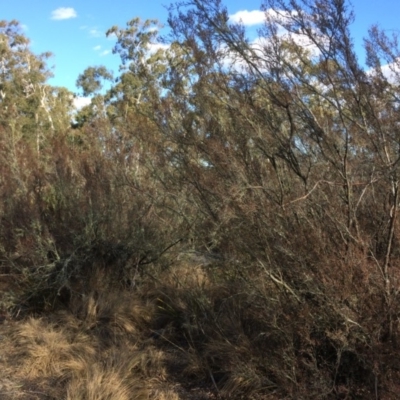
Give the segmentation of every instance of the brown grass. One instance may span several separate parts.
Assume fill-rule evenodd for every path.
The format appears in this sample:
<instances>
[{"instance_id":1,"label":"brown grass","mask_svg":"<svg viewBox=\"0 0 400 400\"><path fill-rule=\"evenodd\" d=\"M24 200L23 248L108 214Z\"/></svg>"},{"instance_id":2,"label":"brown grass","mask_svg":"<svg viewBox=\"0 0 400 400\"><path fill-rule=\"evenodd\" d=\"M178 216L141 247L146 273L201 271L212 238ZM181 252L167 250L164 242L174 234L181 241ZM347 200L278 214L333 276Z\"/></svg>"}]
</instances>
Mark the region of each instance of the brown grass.
<instances>
[{"instance_id":1,"label":"brown grass","mask_svg":"<svg viewBox=\"0 0 400 400\"><path fill-rule=\"evenodd\" d=\"M0 390L1 398L9 399L54 398L98 400L115 399L170 399L175 400L187 398L202 399L201 392L193 395L185 390L177 377L174 365L178 365L176 348L155 335L154 322L158 318L155 306L129 291L115 292L91 293L74 299L68 310L61 310L46 316L31 317L17 321L8 318L0 328L1 333L0 350L3 355L0 360L0 365L4 373L0 381Z\"/></svg>"},{"instance_id":2,"label":"brown grass","mask_svg":"<svg viewBox=\"0 0 400 400\"><path fill-rule=\"evenodd\" d=\"M392 353L381 351L383 338L374 337L377 327L367 320L378 304L365 305L374 298L379 299L373 287L354 298L350 297L341 300L340 286L336 286L329 267L321 275L324 280L311 283L331 294L329 299L315 291L313 297L306 297L301 290L283 286L283 276L276 274L266 280L264 268L255 266L245 279L229 271L229 262L202 265L185 260L175 260L168 268L152 269L136 288L117 289L97 283L104 278L104 270L94 271L85 293L72 296L68 306L50 313L13 319L9 316L0 328L1 367L4 374L0 381L0 394L6 399L54 398L79 399L224 399L339 398L371 398L375 386L373 363L383 371L393 362ZM347 277L347 289L359 294L360 279L369 274L367 264L363 264L363 277ZM379 375L380 391L391 380L390 376ZM71 290L75 292L84 290L79 282ZM388 399L394 398L391 391L386 389ZM354 268L361 263L358 258ZM349 378L352 386L345 384Z\"/></svg>"}]
</instances>

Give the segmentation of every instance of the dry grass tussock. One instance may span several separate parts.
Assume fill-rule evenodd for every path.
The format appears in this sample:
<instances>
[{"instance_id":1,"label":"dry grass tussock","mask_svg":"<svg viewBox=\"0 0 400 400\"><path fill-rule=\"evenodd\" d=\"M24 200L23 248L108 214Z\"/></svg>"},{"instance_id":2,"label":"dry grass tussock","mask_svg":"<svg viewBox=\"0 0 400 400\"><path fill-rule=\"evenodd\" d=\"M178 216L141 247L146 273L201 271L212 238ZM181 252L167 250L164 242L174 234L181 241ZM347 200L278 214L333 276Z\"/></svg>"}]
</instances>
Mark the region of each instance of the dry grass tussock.
<instances>
[{"instance_id":1,"label":"dry grass tussock","mask_svg":"<svg viewBox=\"0 0 400 400\"><path fill-rule=\"evenodd\" d=\"M385 346L380 325L369 322L379 308L379 288L372 287L366 278L368 271L359 277L359 260L354 261L354 273L343 285L348 292L357 293L364 291L360 305L351 297L344 297L338 285L328 298L334 280L330 265L311 281L299 276L295 277L265 270L262 266L255 264L243 276L236 272L236 267L228 261L202 264L188 260L174 259L166 269L164 264L150 268L135 287L117 288L98 283L106 278L104 269L93 271L85 293L72 295L68 303L52 311L16 319L8 318L0 327L0 366L4 373L0 381L0 398L9 399L140 399L238 399L353 398L372 399L377 376L380 390L391 400L394 390L390 377L375 374L378 367L384 373L395 361ZM71 294L82 289L81 283L70 286ZM399 328L395 326L392 335L397 338Z\"/></svg>"},{"instance_id":2,"label":"dry grass tussock","mask_svg":"<svg viewBox=\"0 0 400 400\"><path fill-rule=\"evenodd\" d=\"M87 294L73 297L67 308L49 313L17 319L8 318L1 327L0 351L3 356L0 360L1 368L4 373L1 379L0 394L3 399L98 399L189 399L200 400L214 397L220 388L228 394L234 393L237 387L228 388L229 383L216 382L207 359L201 356L199 347L204 345L213 331L204 331L206 322L200 320L201 313L205 313L205 318L215 318L206 294L228 294L211 279L210 271L197 264L179 262L159 274L161 285L150 280L139 290L111 290L100 292L91 289ZM222 352L234 349L219 347ZM101 277L104 271L98 271L97 276ZM207 352L212 352L211 344Z\"/></svg>"},{"instance_id":3,"label":"dry grass tussock","mask_svg":"<svg viewBox=\"0 0 400 400\"><path fill-rule=\"evenodd\" d=\"M151 339L143 337L143 326L138 321L143 320L144 311L128 301L126 296L119 297L119 303L115 294L108 297L109 301L101 296L95 301L92 296L82 302L81 308L86 307L86 312L81 311L75 315L70 311L59 312L45 317L31 317L25 320L8 322L1 327L1 365L0 394L2 399L77 399L97 400L114 399L179 399L173 388L165 384L166 374L164 363L164 352L154 346Z\"/></svg>"}]
</instances>

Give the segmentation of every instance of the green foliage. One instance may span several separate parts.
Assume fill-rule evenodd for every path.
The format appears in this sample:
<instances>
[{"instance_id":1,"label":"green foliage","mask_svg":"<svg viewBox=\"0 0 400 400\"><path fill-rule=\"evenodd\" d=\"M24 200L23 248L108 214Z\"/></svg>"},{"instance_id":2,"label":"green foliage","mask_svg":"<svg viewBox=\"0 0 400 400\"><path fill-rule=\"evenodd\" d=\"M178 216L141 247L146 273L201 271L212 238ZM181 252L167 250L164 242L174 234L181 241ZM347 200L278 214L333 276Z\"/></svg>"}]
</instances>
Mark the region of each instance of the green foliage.
<instances>
[{"instance_id":1,"label":"green foliage","mask_svg":"<svg viewBox=\"0 0 400 400\"><path fill-rule=\"evenodd\" d=\"M113 76L112 73L103 66L97 67L90 67L85 70L78 78L76 82L76 86L82 89L83 95L86 96L92 95L102 89L101 79L108 80L112 80Z\"/></svg>"},{"instance_id":2,"label":"green foliage","mask_svg":"<svg viewBox=\"0 0 400 400\"><path fill-rule=\"evenodd\" d=\"M10 151L15 153L16 149L19 145L29 145L39 153L45 145L47 137L57 132L64 131L69 127L72 109L72 94L64 88L57 88L46 85L46 80L52 75L46 64L46 60L50 57L51 53L36 55L29 50L29 40L23 35L21 27L17 21L0 21L0 125L2 130L7 133L8 141L3 137L3 144L7 146Z\"/></svg>"}]
</instances>

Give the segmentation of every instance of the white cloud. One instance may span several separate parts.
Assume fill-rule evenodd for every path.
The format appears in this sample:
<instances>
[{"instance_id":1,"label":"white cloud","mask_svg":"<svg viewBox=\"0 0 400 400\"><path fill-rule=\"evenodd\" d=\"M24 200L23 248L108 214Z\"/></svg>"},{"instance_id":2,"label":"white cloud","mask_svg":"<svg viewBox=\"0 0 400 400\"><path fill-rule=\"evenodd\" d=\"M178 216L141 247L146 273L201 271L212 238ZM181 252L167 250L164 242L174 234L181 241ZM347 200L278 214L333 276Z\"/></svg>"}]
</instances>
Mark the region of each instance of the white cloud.
<instances>
[{"instance_id":1,"label":"white cloud","mask_svg":"<svg viewBox=\"0 0 400 400\"><path fill-rule=\"evenodd\" d=\"M110 34L107 36L108 41L109 40L117 40L117 36L114 32Z\"/></svg>"},{"instance_id":2,"label":"white cloud","mask_svg":"<svg viewBox=\"0 0 400 400\"><path fill-rule=\"evenodd\" d=\"M91 99L87 97L78 96L73 99L73 106L78 110L85 106L90 104L91 103Z\"/></svg>"},{"instance_id":3,"label":"white cloud","mask_svg":"<svg viewBox=\"0 0 400 400\"><path fill-rule=\"evenodd\" d=\"M286 27L292 23L292 18L297 17L297 11L291 11L268 9L263 13L264 19L269 23L276 24L277 32L276 30L277 37L281 40L288 41L293 43L307 51L310 57L316 57L320 55L320 50L317 46L311 39L308 33L300 31L296 33L288 31ZM266 54L273 50L270 49L271 43L265 38L258 38L253 41L252 46L257 53ZM329 46L328 38L314 31L312 36L316 37L319 36L319 43L324 46Z\"/></svg>"},{"instance_id":4,"label":"white cloud","mask_svg":"<svg viewBox=\"0 0 400 400\"><path fill-rule=\"evenodd\" d=\"M274 55L273 44L270 39L262 37L257 37L250 42L245 57L241 54L239 54L233 50L229 50L226 46L222 46L220 50L225 53L223 64L226 68L231 68L234 70L239 71L246 70L249 66L248 60L250 60L257 65L257 68L262 71L266 71L270 70L269 64L271 61L269 55ZM314 58L319 56L320 51L307 35L290 33L283 28L278 31L278 35L277 39L291 42L295 44L306 51L307 51L308 57ZM290 63L294 66L299 64L300 60L297 59L296 54L289 51L282 51L280 56L284 58L286 63Z\"/></svg>"},{"instance_id":5,"label":"white cloud","mask_svg":"<svg viewBox=\"0 0 400 400\"><path fill-rule=\"evenodd\" d=\"M366 71L366 74L371 77L382 74L384 78L386 78L389 83L394 84L400 81L400 58L396 58L393 62L387 64L381 65L380 69L378 72L377 70L373 68Z\"/></svg>"},{"instance_id":6,"label":"white cloud","mask_svg":"<svg viewBox=\"0 0 400 400\"><path fill-rule=\"evenodd\" d=\"M396 73L397 75L399 71L397 64L396 66L396 63L390 63L382 66L381 67L381 71L384 77L390 82L394 82L396 77ZM371 71L372 73L376 73L375 71Z\"/></svg>"},{"instance_id":7,"label":"white cloud","mask_svg":"<svg viewBox=\"0 0 400 400\"><path fill-rule=\"evenodd\" d=\"M87 32L89 35L90 36L94 38L104 37L105 35L106 34L95 26L93 26L81 25L79 29Z\"/></svg>"},{"instance_id":8,"label":"white cloud","mask_svg":"<svg viewBox=\"0 0 400 400\"><path fill-rule=\"evenodd\" d=\"M148 47L150 54L154 54L155 53L159 50L166 50L170 47L169 46L168 44L156 43L150 43L148 46Z\"/></svg>"},{"instance_id":9,"label":"white cloud","mask_svg":"<svg viewBox=\"0 0 400 400\"><path fill-rule=\"evenodd\" d=\"M104 35L105 34L96 28L91 28L89 31L90 36L95 37L100 37Z\"/></svg>"},{"instance_id":10,"label":"white cloud","mask_svg":"<svg viewBox=\"0 0 400 400\"><path fill-rule=\"evenodd\" d=\"M234 23L241 23L246 26L258 25L263 23L265 19L265 14L263 11L257 10L247 11L249 10L241 10L229 16L231 22Z\"/></svg>"},{"instance_id":11,"label":"white cloud","mask_svg":"<svg viewBox=\"0 0 400 400\"><path fill-rule=\"evenodd\" d=\"M271 9L271 8L266 11L264 15L266 16L268 20L276 23L282 25L282 24L290 22L291 18L299 14L297 12L293 10L289 12L290 11Z\"/></svg>"},{"instance_id":12,"label":"white cloud","mask_svg":"<svg viewBox=\"0 0 400 400\"><path fill-rule=\"evenodd\" d=\"M73 8L69 7L61 7L51 12L51 19L56 20L63 20L77 17L77 13L76 12Z\"/></svg>"},{"instance_id":13,"label":"white cloud","mask_svg":"<svg viewBox=\"0 0 400 400\"><path fill-rule=\"evenodd\" d=\"M286 40L290 41L307 51L310 57L314 58L320 56L321 52L320 48L315 44L307 34L297 33L290 33L286 31L281 37ZM318 37L318 42L321 47L327 48L329 45L329 39L326 37L318 34L314 32L314 37Z\"/></svg>"},{"instance_id":14,"label":"white cloud","mask_svg":"<svg viewBox=\"0 0 400 400\"><path fill-rule=\"evenodd\" d=\"M99 52L100 57L101 56L105 56L111 53L111 50L107 49L106 49L102 51L101 52L102 46L100 45L96 45L93 49L94 51Z\"/></svg>"}]
</instances>

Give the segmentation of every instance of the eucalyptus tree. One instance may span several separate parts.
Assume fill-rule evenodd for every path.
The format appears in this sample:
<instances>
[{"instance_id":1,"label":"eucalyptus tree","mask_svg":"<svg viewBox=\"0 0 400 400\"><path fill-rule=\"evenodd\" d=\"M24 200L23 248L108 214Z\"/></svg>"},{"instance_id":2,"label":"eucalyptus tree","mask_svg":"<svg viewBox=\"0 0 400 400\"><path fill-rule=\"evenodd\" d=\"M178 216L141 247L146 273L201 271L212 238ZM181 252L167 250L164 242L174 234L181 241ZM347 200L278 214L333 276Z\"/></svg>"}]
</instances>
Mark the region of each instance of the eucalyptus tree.
<instances>
[{"instance_id":1,"label":"eucalyptus tree","mask_svg":"<svg viewBox=\"0 0 400 400\"><path fill-rule=\"evenodd\" d=\"M52 134L57 129L67 129L72 107L72 94L61 88L55 88L47 84L47 81L52 75L46 63L51 54L47 53L36 55L29 48L30 41L23 33L22 26L16 21L0 21L0 28L0 123L3 129L10 134L12 148L14 148L20 139L24 139L24 143L33 143L38 153L47 134Z\"/></svg>"}]
</instances>

